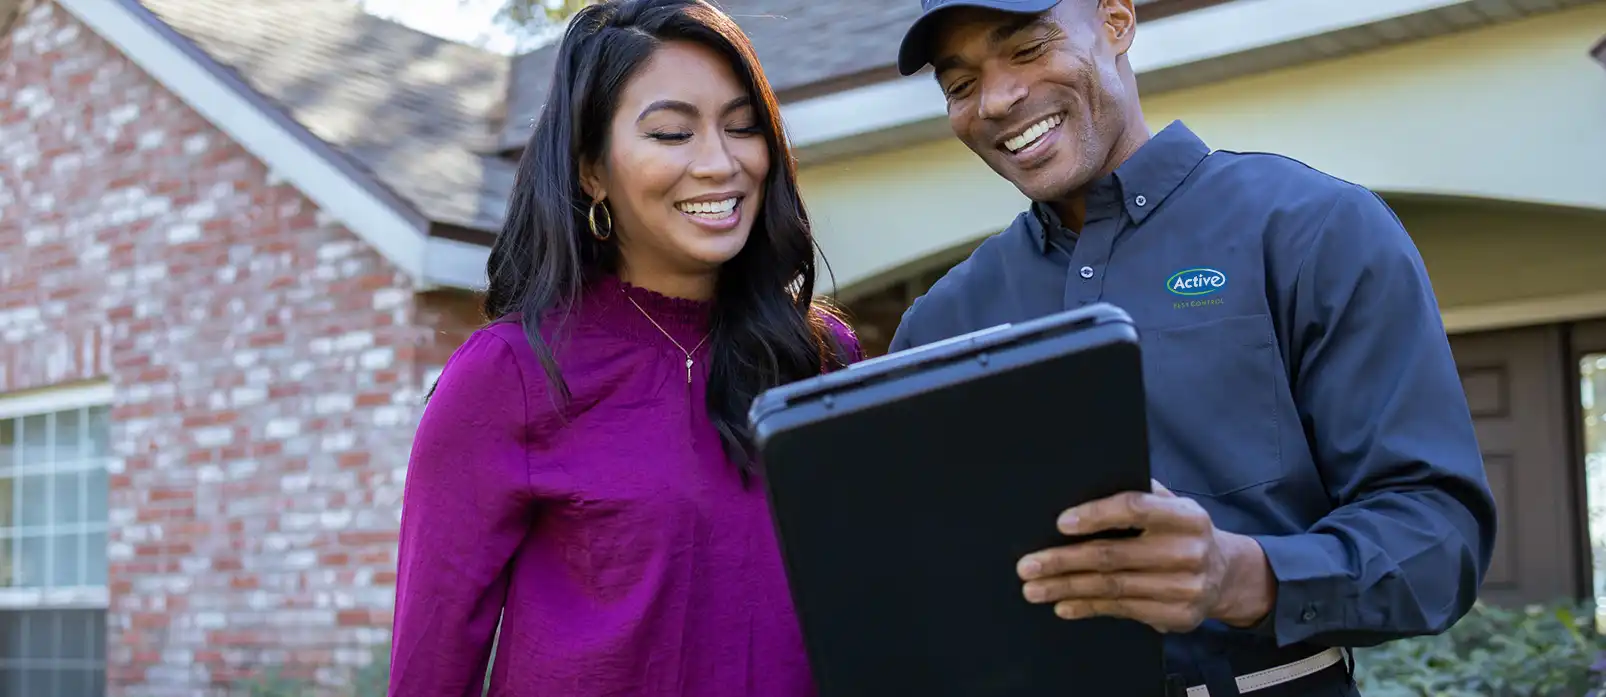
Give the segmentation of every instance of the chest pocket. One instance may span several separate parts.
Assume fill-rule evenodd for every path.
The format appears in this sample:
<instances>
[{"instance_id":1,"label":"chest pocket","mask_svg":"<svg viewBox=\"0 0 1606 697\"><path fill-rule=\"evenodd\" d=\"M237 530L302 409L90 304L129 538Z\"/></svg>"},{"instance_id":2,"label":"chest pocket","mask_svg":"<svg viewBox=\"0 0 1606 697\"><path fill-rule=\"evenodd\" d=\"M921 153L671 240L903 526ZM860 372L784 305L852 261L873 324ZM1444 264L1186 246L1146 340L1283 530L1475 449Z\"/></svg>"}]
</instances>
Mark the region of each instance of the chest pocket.
<instances>
[{"instance_id":1,"label":"chest pocket","mask_svg":"<svg viewBox=\"0 0 1606 697\"><path fill-rule=\"evenodd\" d=\"M1262 314L1216 319L1183 327L1145 330L1143 341L1145 385L1149 406L1151 465L1155 478L1174 492L1208 496L1224 496L1285 477L1286 466L1281 455L1277 405L1282 367L1270 319Z\"/></svg>"}]
</instances>

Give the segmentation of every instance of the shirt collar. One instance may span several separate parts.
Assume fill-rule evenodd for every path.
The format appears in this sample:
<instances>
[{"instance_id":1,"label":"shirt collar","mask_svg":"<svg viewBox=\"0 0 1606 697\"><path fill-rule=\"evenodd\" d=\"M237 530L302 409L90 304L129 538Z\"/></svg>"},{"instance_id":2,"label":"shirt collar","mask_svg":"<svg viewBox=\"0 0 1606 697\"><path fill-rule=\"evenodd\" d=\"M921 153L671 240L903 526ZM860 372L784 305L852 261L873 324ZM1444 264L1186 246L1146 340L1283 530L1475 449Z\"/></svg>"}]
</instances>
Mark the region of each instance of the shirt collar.
<instances>
[{"instance_id":1,"label":"shirt collar","mask_svg":"<svg viewBox=\"0 0 1606 697\"><path fill-rule=\"evenodd\" d=\"M1124 211L1135 225L1140 225L1174 192L1194 169L1210 152L1209 147L1180 121L1174 121L1154 136L1112 173L1095 180L1089 187L1086 196L1088 222L1115 216ZM1064 234L1059 218L1047 205L1032 203L1032 215L1028 216L1039 248L1046 253L1054 234Z\"/></svg>"}]
</instances>

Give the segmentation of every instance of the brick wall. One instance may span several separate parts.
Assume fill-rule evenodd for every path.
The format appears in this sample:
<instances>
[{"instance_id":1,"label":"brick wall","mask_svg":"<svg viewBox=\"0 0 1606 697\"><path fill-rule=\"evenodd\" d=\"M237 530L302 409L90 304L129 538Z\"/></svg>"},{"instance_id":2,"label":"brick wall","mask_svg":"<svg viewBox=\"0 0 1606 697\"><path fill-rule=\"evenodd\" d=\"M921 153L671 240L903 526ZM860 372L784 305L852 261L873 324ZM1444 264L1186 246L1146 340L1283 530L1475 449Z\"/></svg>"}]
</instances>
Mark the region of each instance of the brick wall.
<instances>
[{"instance_id":1,"label":"brick wall","mask_svg":"<svg viewBox=\"0 0 1606 697\"><path fill-rule=\"evenodd\" d=\"M388 641L401 480L425 378L478 320L471 301L452 295L415 296L402 275L63 10L45 2L27 7L0 46L0 394L91 380L114 383L110 511L110 694L130 697L208 695L261 667L287 664L332 683Z\"/></svg>"}]
</instances>

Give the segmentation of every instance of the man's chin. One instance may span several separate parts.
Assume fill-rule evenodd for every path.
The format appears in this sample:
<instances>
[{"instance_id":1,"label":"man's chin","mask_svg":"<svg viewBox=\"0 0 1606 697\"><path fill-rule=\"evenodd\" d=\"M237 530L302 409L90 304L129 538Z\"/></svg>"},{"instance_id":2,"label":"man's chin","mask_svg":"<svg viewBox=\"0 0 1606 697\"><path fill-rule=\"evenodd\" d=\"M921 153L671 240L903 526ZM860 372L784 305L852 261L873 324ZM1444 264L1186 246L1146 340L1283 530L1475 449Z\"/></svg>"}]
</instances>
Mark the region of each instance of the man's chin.
<instances>
[{"instance_id":1,"label":"man's chin","mask_svg":"<svg viewBox=\"0 0 1606 697\"><path fill-rule=\"evenodd\" d=\"M1070 197L1075 191L1075 187L1058 180L1047 180L1047 178L1033 178L1022 181L1011 181L1019 191L1030 200L1036 202L1051 202L1063 200Z\"/></svg>"},{"instance_id":2,"label":"man's chin","mask_svg":"<svg viewBox=\"0 0 1606 697\"><path fill-rule=\"evenodd\" d=\"M1059 161L1069 161L1075 163L1074 159L1064 157L1065 153L1061 153L1056 162L1049 163L1050 166L1024 170L1014 167L1007 161L986 159L988 166L1001 177L1012 184L1024 195L1032 201L1043 202L1062 200L1071 196L1079 186L1075 181L1078 177L1080 167L1070 167L1071 172Z\"/></svg>"}]
</instances>

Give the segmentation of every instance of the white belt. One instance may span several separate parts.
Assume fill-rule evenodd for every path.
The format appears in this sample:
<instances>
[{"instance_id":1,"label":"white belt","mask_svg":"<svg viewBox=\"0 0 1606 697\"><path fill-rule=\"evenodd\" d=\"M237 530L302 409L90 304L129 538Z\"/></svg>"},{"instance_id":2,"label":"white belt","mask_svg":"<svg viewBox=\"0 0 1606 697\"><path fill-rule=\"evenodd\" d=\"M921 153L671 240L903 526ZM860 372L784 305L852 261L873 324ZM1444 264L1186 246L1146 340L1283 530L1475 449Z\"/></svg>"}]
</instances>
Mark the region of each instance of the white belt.
<instances>
[{"instance_id":1,"label":"white belt","mask_svg":"<svg viewBox=\"0 0 1606 697\"><path fill-rule=\"evenodd\" d=\"M1325 669L1344 660L1344 653L1339 648L1330 648L1307 658L1280 666L1237 677L1235 681L1239 693L1249 693L1300 679ZM1210 697L1208 686L1200 685L1186 689L1186 697Z\"/></svg>"}]
</instances>

